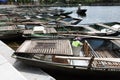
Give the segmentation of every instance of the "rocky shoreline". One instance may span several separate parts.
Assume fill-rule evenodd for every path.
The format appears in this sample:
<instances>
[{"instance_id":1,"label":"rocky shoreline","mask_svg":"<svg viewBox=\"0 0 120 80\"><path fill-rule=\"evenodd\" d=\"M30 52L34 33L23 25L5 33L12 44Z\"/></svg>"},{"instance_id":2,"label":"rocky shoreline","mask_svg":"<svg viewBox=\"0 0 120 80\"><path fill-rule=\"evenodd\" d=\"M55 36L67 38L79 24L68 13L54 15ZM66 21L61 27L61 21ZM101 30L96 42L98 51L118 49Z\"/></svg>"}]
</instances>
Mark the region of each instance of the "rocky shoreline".
<instances>
[{"instance_id":1,"label":"rocky shoreline","mask_svg":"<svg viewBox=\"0 0 120 80\"><path fill-rule=\"evenodd\" d=\"M92 3L90 4L88 5L90 6L120 6L120 3Z\"/></svg>"}]
</instances>

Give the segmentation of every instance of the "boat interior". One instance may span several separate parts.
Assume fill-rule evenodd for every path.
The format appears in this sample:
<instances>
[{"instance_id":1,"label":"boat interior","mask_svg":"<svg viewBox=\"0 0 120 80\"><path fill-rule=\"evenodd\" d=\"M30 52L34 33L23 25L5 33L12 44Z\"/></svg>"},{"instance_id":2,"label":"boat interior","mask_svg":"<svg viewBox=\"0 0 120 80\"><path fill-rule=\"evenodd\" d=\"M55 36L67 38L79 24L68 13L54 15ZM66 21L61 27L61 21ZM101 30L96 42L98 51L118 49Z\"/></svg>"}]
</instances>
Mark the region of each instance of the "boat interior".
<instances>
[{"instance_id":1,"label":"boat interior","mask_svg":"<svg viewBox=\"0 0 120 80\"><path fill-rule=\"evenodd\" d=\"M82 47L74 47L70 44L72 44L72 41L68 40L34 40L28 40L26 41L16 50L15 55L19 57L24 57L35 60L42 60L48 62L48 63L51 62L54 64L67 65L73 66L73 67L78 69L82 67L84 67L88 69L101 69L101 70L105 69L115 70L120 68L120 63L119 59L120 55L120 46L116 43L120 41L118 40L113 40L95 39L91 39L93 38L89 39L82 40L83 44Z\"/></svg>"}]
</instances>

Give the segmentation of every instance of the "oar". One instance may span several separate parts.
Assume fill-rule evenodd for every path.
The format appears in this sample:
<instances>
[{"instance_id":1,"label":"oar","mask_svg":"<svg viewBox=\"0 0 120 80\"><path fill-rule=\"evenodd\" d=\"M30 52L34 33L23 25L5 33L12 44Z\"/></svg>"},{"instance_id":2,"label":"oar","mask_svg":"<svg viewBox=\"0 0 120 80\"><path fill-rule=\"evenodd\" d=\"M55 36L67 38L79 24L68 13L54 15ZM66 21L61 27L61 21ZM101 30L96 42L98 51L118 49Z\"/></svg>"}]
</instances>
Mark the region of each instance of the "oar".
<instances>
[{"instance_id":1,"label":"oar","mask_svg":"<svg viewBox=\"0 0 120 80\"><path fill-rule=\"evenodd\" d=\"M75 57L63 56L55 56L55 58L67 59L76 60L91 60L92 57ZM114 62L120 62L120 58L94 58L94 61L101 61Z\"/></svg>"}]
</instances>

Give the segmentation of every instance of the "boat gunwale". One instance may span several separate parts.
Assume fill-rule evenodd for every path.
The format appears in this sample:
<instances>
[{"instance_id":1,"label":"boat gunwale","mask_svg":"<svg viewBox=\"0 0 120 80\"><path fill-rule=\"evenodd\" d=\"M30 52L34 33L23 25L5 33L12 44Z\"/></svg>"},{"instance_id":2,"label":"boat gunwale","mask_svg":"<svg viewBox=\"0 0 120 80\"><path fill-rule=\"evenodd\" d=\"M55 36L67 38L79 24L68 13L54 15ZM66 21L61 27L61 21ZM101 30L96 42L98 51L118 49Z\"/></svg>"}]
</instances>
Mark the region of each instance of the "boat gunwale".
<instances>
[{"instance_id":1,"label":"boat gunwale","mask_svg":"<svg viewBox=\"0 0 120 80\"><path fill-rule=\"evenodd\" d=\"M65 67L69 68L70 70L70 68L74 69L85 70L98 71L105 71L112 72L110 71L115 72L116 72L116 71L120 72L120 69L120 68L116 68L104 67L93 67L93 66L88 69L88 66L76 66L78 65L74 66L76 65L71 65L60 63L55 62L53 63L54 62L40 60L27 58L23 57L17 56L14 54L13 53L12 57L20 60L24 62L24 61L33 61L37 62L35 61L43 63L54 66L58 67L67 68ZM26 63L27 62L25 62L25 63ZM29 64L29 63L28 62L28 64ZM56 64L56 65L55 66L55 64ZM38 64L38 66L39 66L39 65ZM69 66L70 67L68 67L68 66ZM115 70L112 70L113 69ZM118 71L118 70L119 70L119 71Z\"/></svg>"}]
</instances>

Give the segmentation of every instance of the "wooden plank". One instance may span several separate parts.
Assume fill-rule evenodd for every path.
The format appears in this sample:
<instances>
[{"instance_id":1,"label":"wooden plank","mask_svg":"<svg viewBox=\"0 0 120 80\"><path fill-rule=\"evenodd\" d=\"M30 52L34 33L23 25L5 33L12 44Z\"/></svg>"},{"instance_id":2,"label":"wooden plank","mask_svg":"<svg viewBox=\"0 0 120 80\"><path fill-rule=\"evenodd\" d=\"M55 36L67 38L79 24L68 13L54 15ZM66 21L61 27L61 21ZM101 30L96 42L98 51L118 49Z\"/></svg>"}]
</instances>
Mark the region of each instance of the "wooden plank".
<instances>
[{"instance_id":1,"label":"wooden plank","mask_svg":"<svg viewBox=\"0 0 120 80\"><path fill-rule=\"evenodd\" d=\"M16 51L16 52L20 51L18 52L25 52L31 42L30 40L26 40Z\"/></svg>"},{"instance_id":2,"label":"wooden plank","mask_svg":"<svg viewBox=\"0 0 120 80\"><path fill-rule=\"evenodd\" d=\"M67 26L71 25L71 23L60 20L58 21L61 23L63 23Z\"/></svg>"},{"instance_id":3,"label":"wooden plank","mask_svg":"<svg viewBox=\"0 0 120 80\"><path fill-rule=\"evenodd\" d=\"M77 36L89 38L93 38L106 39L115 40L119 40L120 38L120 37L116 37L112 36L109 37L105 36L98 36L86 35L74 34L58 34L61 36L67 36L76 37Z\"/></svg>"},{"instance_id":4,"label":"wooden plank","mask_svg":"<svg viewBox=\"0 0 120 80\"><path fill-rule=\"evenodd\" d=\"M89 60L88 69L90 69L91 68L94 60L94 56Z\"/></svg>"},{"instance_id":5,"label":"wooden plank","mask_svg":"<svg viewBox=\"0 0 120 80\"><path fill-rule=\"evenodd\" d=\"M119 47L120 47L120 40L110 40L110 41Z\"/></svg>"},{"instance_id":6,"label":"wooden plank","mask_svg":"<svg viewBox=\"0 0 120 80\"><path fill-rule=\"evenodd\" d=\"M69 34L67 33L72 34L89 34L87 30L86 32L84 31L57 31L58 34Z\"/></svg>"},{"instance_id":7,"label":"wooden plank","mask_svg":"<svg viewBox=\"0 0 120 80\"><path fill-rule=\"evenodd\" d=\"M54 29L56 28L44 28L46 29L46 33L56 33L58 32Z\"/></svg>"},{"instance_id":8,"label":"wooden plank","mask_svg":"<svg viewBox=\"0 0 120 80\"><path fill-rule=\"evenodd\" d=\"M118 31L118 30L107 25L98 23L96 25L106 28L110 29L114 31Z\"/></svg>"},{"instance_id":9,"label":"wooden plank","mask_svg":"<svg viewBox=\"0 0 120 80\"><path fill-rule=\"evenodd\" d=\"M88 25L81 25L81 27L82 27L94 32L100 32L100 31L93 28Z\"/></svg>"},{"instance_id":10,"label":"wooden plank","mask_svg":"<svg viewBox=\"0 0 120 80\"><path fill-rule=\"evenodd\" d=\"M18 24L22 25L31 24L31 25L34 24L38 25L45 24L49 24L46 22L40 22L36 21L38 22L15 22L17 23L10 22L6 22L7 25L20 25Z\"/></svg>"},{"instance_id":11,"label":"wooden plank","mask_svg":"<svg viewBox=\"0 0 120 80\"><path fill-rule=\"evenodd\" d=\"M57 58L67 59L76 60L90 60L92 58L90 57L75 57L63 56L54 56ZM94 58L95 61L101 61L114 62L120 62L120 58Z\"/></svg>"},{"instance_id":12,"label":"wooden plank","mask_svg":"<svg viewBox=\"0 0 120 80\"><path fill-rule=\"evenodd\" d=\"M16 53L27 53L42 54L57 55L73 55L72 49L70 43L70 41L68 40L27 40L17 49Z\"/></svg>"},{"instance_id":13,"label":"wooden plank","mask_svg":"<svg viewBox=\"0 0 120 80\"><path fill-rule=\"evenodd\" d=\"M23 34L32 34L33 32L33 30L25 30L24 29Z\"/></svg>"},{"instance_id":14,"label":"wooden plank","mask_svg":"<svg viewBox=\"0 0 120 80\"><path fill-rule=\"evenodd\" d=\"M98 54L100 57L101 58L111 58L110 53L107 52L109 51L104 50L100 50L98 53ZM102 63L104 66L111 65L112 62L102 62ZM112 56L112 58L113 58L113 57Z\"/></svg>"},{"instance_id":15,"label":"wooden plank","mask_svg":"<svg viewBox=\"0 0 120 80\"><path fill-rule=\"evenodd\" d=\"M83 47L85 55L87 58L89 55L89 47L87 43L85 41Z\"/></svg>"},{"instance_id":16,"label":"wooden plank","mask_svg":"<svg viewBox=\"0 0 120 80\"><path fill-rule=\"evenodd\" d=\"M20 30L15 27L17 26L2 26L1 28L0 26L0 30L10 30L8 31L13 30Z\"/></svg>"}]
</instances>

